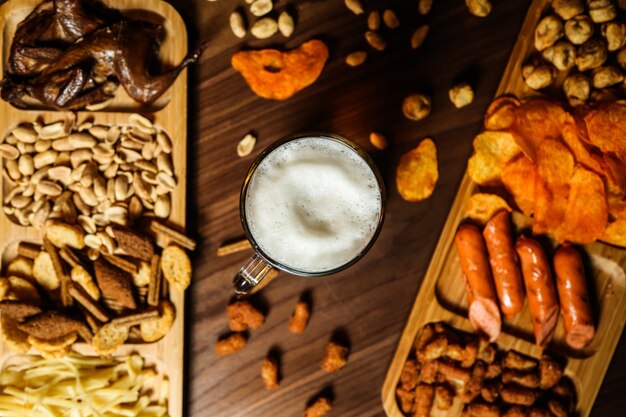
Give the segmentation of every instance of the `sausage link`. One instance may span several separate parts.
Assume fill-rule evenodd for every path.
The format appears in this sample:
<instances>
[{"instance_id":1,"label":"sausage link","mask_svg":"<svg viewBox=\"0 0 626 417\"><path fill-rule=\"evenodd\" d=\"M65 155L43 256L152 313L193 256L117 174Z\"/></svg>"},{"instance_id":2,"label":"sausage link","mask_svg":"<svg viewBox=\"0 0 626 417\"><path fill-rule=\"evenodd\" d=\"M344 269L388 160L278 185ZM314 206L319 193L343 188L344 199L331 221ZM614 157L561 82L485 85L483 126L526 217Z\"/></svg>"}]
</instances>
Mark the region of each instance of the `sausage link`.
<instances>
[{"instance_id":1,"label":"sausage link","mask_svg":"<svg viewBox=\"0 0 626 417\"><path fill-rule=\"evenodd\" d=\"M470 224L463 224L458 228L455 238L455 245L459 255L467 289L470 321L476 330L480 331L487 335L491 341L495 341L500 333L501 329L501 319L487 255L485 244L479 229L475 226Z\"/></svg>"},{"instance_id":2,"label":"sausage link","mask_svg":"<svg viewBox=\"0 0 626 417\"><path fill-rule=\"evenodd\" d=\"M489 255L489 260L501 311L508 317L513 317L522 310L524 303L524 293L521 272L518 263L518 257L513 243L510 219L509 214L506 210L499 210L487 223L483 231L483 235Z\"/></svg>"},{"instance_id":3,"label":"sausage link","mask_svg":"<svg viewBox=\"0 0 626 417\"><path fill-rule=\"evenodd\" d=\"M540 244L536 240L522 236L517 239L516 247L521 263L523 276L532 316L534 332L537 346L543 347L550 341L554 333L558 318L558 303L555 288L546 254Z\"/></svg>"},{"instance_id":4,"label":"sausage link","mask_svg":"<svg viewBox=\"0 0 626 417\"><path fill-rule=\"evenodd\" d=\"M582 349L592 340L595 334L595 329L592 316L582 260L577 250L570 246L561 246L554 255L554 269L556 277L557 288L567 344L574 349Z\"/></svg>"}]
</instances>

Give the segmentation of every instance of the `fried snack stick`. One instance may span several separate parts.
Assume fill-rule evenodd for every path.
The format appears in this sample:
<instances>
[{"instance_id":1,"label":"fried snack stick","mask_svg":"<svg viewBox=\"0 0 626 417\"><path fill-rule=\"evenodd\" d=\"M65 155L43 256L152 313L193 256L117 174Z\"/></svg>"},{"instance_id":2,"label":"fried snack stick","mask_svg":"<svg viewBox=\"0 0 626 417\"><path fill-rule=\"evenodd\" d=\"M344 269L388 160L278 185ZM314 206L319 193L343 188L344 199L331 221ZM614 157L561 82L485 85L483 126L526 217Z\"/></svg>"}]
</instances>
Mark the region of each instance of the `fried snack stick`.
<instances>
[{"instance_id":1,"label":"fried snack stick","mask_svg":"<svg viewBox=\"0 0 626 417\"><path fill-rule=\"evenodd\" d=\"M528 406L533 405L537 398L537 394L535 390L527 388L512 384L507 384L501 389L500 394L503 401L507 403L517 405Z\"/></svg>"},{"instance_id":2,"label":"fried snack stick","mask_svg":"<svg viewBox=\"0 0 626 417\"><path fill-rule=\"evenodd\" d=\"M330 341L326 347L324 356L322 360L321 366L323 370L329 373L336 372L342 369L346 365L349 349L335 342Z\"/></svg>"},{"instance_id":3,"label":"fried snack stick","mask_svg":"<svg viewBox=\"0 0 626 417\"><path fill-rule=\"evenodd\" d=\"M231 331L236 331L238 332L247 330L248 328L253 329L257 329L261 327L265 321L264 315L250 303L247 301L235 301L227 306L227 313L229 320L229 327Z\"/></svg>"},{"instance_id":4,"label":"fried snack stick","mask_svg":"<svg viewBox=\"0 0 626 417\"><path fill-rule=\"evenodd\" d=\"M161 290L161 286L163 282L161 266L160 261L160 257L156 254L152 256L150 267L150 278L148 288L147 304L151 306L157 306Z\"/></svg>"},{"instance_id":5,"label":"fried snack stick","mask_svg":"<svg viewBox=\"0 0 626 417\"><path fill-rule=\"evenodd\" d=\"M472 403L466 405L461 415L463 417L500 417L501 413L499 407L495 404Z\"/></svg>"},{"instance_id":6,"label":"fried snack stick","mask_svg":"<svg viewBox=\"0 0 626 417\"><path fill-rule=\"evenodd\" d=\"M414 408L415 398L415 389L409 389L403 386L396 387L396 395L400 403L400 407L403 412L408 414L412 412Z\"/></svg>"},{"instance_id":7,"label":"fried snack stick","mask_svg":"<svg viewBox=\"0 0 626 417\"><path fill-rule=\"evenodd\" d=\"M240 240L229 243L224 244L218 248L217 252L217 256L220 257L225 256L247 250L252 248L250 243L248 239L246 238Z\"/></svg>"},{"instance_id":8,"label":"fried snack stick","mask_svg":"<svg viewBox=\"0 0 626 417\"><path fill-rule=\"evenodd\" d=\"M313 401L304 411L304 417L322 417L328 413L332 408L332 404L331 400L324 396L320 396Z\"/></svg>"},{"instance_id":9,"label":"fried snack stick","mask_svg":"<svg viewBox=\"0 0 626 417\"><path fill-rule=\"evenodd\" d=\"M495 341L501 332L501 319L491 273L486 247L480 231L476 226L469 224L463 224L458 228L455 238L455 245L458 251L467 288L469 311L469 318L474 328L488 336L491 341Z\"/></svg>"},{"instance_id":10,"label":"fried snack stick","mask_svg":"<svg viewBox=\"0 0 626 417\"><path fill-rule=\"evenodd\" d=\"M435 390L432 385L424 383L420 383L417 387L415 391L415 404L413 417L429 417L432 407L434 402Z\"/></svg>"},{"instance_id":11,"label":"fried snack stick","mask_svg":"<svg viewBox=\"0 0 626 417\"><path fill-rule=\"evenodd\" d=\"M219 356L227 356L232 354L242 349L246 345L247 341L242 333L233 333L219 340L216 345L216 354Z\"/></svg>"},{"instance_id":12,"label":"fried snack stick","mask_svg":"<svg viewBox=\"0 0 626 417\"><path fill-rule=\"evenodd\" d=\"M131 274L136 274L138 271L138 266L134 263L128 260L116 255L108 255L103 253L102 256L111 264Z\"/></svg>"},{"instance_id":13,"label":"fried snack stick","mask_svg":"<svg viewBox=\"0 0 626 417\"><path fill-rule=\"evenodd\" d=\"M309 304L301 300L296 305L293 313L290 319L289 325L289 329L291 333L298 334L302 334L305 330L309 320L310 314L310 309Z\"/></svg>"},{"instance_id":14,"label":"fried snack stick","mask_svg":"<svg viewBox=\"0 0 626 417\"><path fill-rule=\"evenodd\" d=\"M111 323L114 323L115 325L131 327L132 326L139 325L145 321L155 319L159 317L159 312L157 309L153 309L147 311L130 314L125 316L117 317L111 320Z\"/></svg>"},{"instance_id":15,"label":"fried snack stick","mask_svg":"<svg viewBox=\"0 0 626 417\"><path fill-rule=\"evenodd\" d=\"M104 310L100 306L83 288L78 285L71 285L69 290L69 294L82 306L97 319L102 322L108 322L110 318Z\"/></svg>"},{"instance_id":16,"label":"fried snack stick","mask_svg":"<svg viewBox=\"0 0 626 417\"><path fill-rule=\"evenodd\" d=\"M400 378L400 382L402 386L408 390L413 390L417 384L419 379L420 363L412 359L408 359L404 364Z\"/></svg>"},{"instance_id":17,"label":"fried snack stick","mask_svg":"<svg viewBox=\"0 0 626 417\"><path fill-rule=\"evenodd\" d=\"M18 245L18 255L23 256L30 259L35 259L39 253L40 249L39 245L34 244L26 242L20 242Z\"/></svg>"},{"instance_id":18,"label":"fried snack stick","mask_svg":"<svg viewBox=\"0 0 626 417\"><path fill-rule=\"evenodd\" d=\"M502 382L506 384L507 383L514 383L527 388L535 389L539 387L540 383L540 378L538 374L533 371L529 372L525 372L513 370L505 370L502 374Z\"/></svg>"},{"instance_id":19,"label":"fried snack stick","mask_svg":"<svg viewBox=\"0 0 626 417\"><path fill-rule=\"evenodd\" d=\"M265 388L269 390L279 387L278 374L278 364L276 358L268 356L263 361L261 371L261 375Z\"/></svg>"},{"instance_id":20,"label":"fried snack stick","mask_svg":"<svg viewBox=\"0 0 626 417\"><path fill-rule=\"evenodd\" d=\"M537 360L533 358L526 356L512 350L508 350L503 359L503 364L505 368L524 371L532 370L536 368L538 364Z\"/></svg>"},{"instance_id":21,"label":"fried snack stick","mask_svg":"<svg viewBox=\"0 0 626 417\"><path fill-rule=\"evenodd\" d=\"M485 363L479 361L475 365L472 370L470 379L465 385L463 390L459 395L460 399L465 403L469 403L475 400L480 394L481 390L483 387L483 383L487 368Z\"/></svg>"},{"instance_id":22,"label":"fried snack stick","mask_svg":"<svg viewBox=\"0 0 626 417\"><path fill-rule=\"evenodd\" d=\"M64 307L68 307L72 305L72 298L69 292L69 289L71 282L60 259L59 255L56 248L48 239L44 239L43 244L43 248L49 255L56 275L60 282L61 296L61 301Z\"/></svg>"},{"instance_id":23,"label":"fried snack stick","mask_svg":"<svg viewBox=\"0 0 626 417\"><path fill-rule=\"evenodd\" d=\"M174 229L156 220L152 220L149 225L149 229L159 237L165 238L163 242L161 242L161 239L156 240L163 245L160 246L165 249L171 241L185 248L193 251L196 247L196 242L192 239L188 237Z\"/></svg>"}]
</instances>

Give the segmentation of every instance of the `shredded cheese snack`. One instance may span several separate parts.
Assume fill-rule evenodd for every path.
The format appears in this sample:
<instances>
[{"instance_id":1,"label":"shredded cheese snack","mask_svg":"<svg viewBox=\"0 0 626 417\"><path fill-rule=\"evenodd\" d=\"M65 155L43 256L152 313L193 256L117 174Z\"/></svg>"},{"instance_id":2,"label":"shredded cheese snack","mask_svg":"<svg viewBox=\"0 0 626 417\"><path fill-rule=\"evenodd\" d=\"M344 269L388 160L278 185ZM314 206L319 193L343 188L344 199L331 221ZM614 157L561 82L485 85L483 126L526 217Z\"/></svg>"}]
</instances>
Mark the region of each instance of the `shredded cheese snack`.
<instances>
[{"instance_id":1,"label":"shredded cheese snack","mask_svg":"<svg viewBox=\"0 0 626 417\"><path fill-rule=\"evenodd\" d=\"M25 356L26 363L7 366L0 375L0 415L7 417L22 417L26 415L33 417L67 416L72 417L111 417L115 416L138 417L167 417L167 394L158 389L159 399L153 400L148 393L148 386L168 387L167 380L161 379L153 369L144 367L144 359L135 353L124 360L98 358L73 354L63 358L55 359L45 359L38 356Z\"/></svg>"}]
</instances>

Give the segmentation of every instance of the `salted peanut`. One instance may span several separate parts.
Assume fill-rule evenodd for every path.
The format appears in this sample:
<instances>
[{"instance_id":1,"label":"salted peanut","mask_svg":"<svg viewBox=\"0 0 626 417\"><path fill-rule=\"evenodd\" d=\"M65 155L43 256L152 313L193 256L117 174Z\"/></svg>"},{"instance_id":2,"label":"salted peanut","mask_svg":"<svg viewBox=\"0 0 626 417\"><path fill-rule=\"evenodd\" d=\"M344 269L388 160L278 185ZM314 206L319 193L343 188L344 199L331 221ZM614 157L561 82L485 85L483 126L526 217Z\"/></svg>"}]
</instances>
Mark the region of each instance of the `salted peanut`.
<instances>
[{"instance_id":1,"label":"salted peanut","mask_svg":"<svg viewBox=\"0 0 626 417\"><path fill-rule=\"evenodd\" d=\"M553 83L556 78L557 73L555 68L550 66L541 64L537 62L529 62L523 66L521 70L524 80L529 87L534 90L539 90L548 87L553 84Z\"/></svg>"},{"instance_id":2,"label":"salted peanut","mask_svg":"<svg viewBox=\"0 0 626 417\"><path fill-rule=\"evenodd\" d=\"M605 66L594 69L592 75L592 83L595 88L600 89L606 88L622 82L624 80L624 76L620 69L616 67L612 66Z\"/></svg>"},{"instance_id":3,"label":"salted peanut","mask_svg":"<svg viewBox=\"0 0 626 417\"><path fill-rule=\"evenodd\" d=\"M279 387L278 376L278 367L277 360L272 357L266 357L263 361L261 371L261 375L265 388L269 390Z\"/></svg>"},{"instance_id":4,"label":"salted peanut","mask_svg":"<svg viewBox=\"0 0 626 417\"><path fill-rule=\"evenodd\" d=\"M242 349L246 345L247 341L242 333L232 333L229 335L219 340L216 344L216 354L219 356L227 356L232 354Z\"/></svg>"},{"instance_id":5,"label":"salted peanut","mask_svg":"<svg viewBox=\"0 0 626 417\"><path fill-rule=\"evenodd\" d=\"M256 137L251 134L247 134L241 139L237 145L236 150L238 156L243 157L247 156L251 154L255 146L257 140Z\"/></svg>"},{"instance_id":6,"label":"salted peanut","mask_svg":"<svg viewBox=\"0 0 626 417\"><path fill-rule=\"evenodd\" d=\"M346 64L352 67L358 66L362 64L366 61L367 55L368 54L364 51L356 51L347 55L345 60Z\"/></svg>"},{"instance_id":7,"label":"salted peanut","mask_svg":"<svg viewBox=\"0 0 626 417\"><path fill-rule=\"evenodd\" d=\"M578 50L576 58L576 65L578 70L582 72L602 66L606 61L608 57L608 52L606 43L604 40L596 39L591 39L583 44Z\"/></svg>"},{"instance_id":8,"label":"salted peanut","mask_svg":"<svg viewBox=\"0 0 626 417\"><path fill-rule=\"evenodd\" d=\"M378 30L380 27L380 20L381 22L380 12L376 10L369 12L367 23L367 26L369 30L374 31Z\"/></svg>"},{"instance_id":9,"label":"salted peanut","mask_svg":"<svg viewBox=\"0 0 626 417\"><path fill-rule=\"evenodd\" d=\"M412 49L416 49L420 47L423 43L428 33L429 29L429 25L425 24L417 28L414 32L411 37L411 45Z\"/></svg>"},{"instance_id":10,"label":"salted peanut","mask_svg":"<svg viewBox=\"0 0 626 417\"><path fill-rule=\"evenodd\" d=\"M304 417L322 417L332 410L332 401L326 397L322 396L315 399L304 411Z\"/></svg>"},{"instance_id":11,"label":"salted peanut","mask_svg":"<svg viewBox=\"0 0 626 417\"><path fill-rule=\"evenodd\" d=\"M346 7L356 15L358 15L364 13L364 8L362 3L361 0L344 0L344 3Z\"/></svg>"},{"instance_id":12,"label":"salted peanut","mask_svg":"<svg viewBox=\"0 0 626 417\"><path fill-rule=\"evenodd\" d=\"M463 83L456 85L449 90L449 96L451 101L455 106L457 108L461 108L466 106L472 103L474 98L474 93L472 87L467 83Z\"/></svg>"},{"instance_id":13,"label":"salted peanut","mask_svg":"<svg viewBox=\"0 0 626 417\"><path fill-rule=\"evenodd\" d=\"M295 27L294 19L290 14L284 11L279 15L278 22L278 28L281 34L285 37L289 37L293 34Z\"/></svg>"},{"instance_id":14,"label":"salted peanut","mask_svg":"<svg viewBox=\"0 0 626 417\"><path fill-rule=\"evenodd\" d=\"M592 20L586 15L579 15L566 22L564 29L565 35L569 41L576 45L581 45L589 40L593 34L594 30L594 25Z\"/></svg>"},{"instance_id":15,"label":"salted peanut","mask_svg":"<svg viewBox=\"0 0 626 417\"><path fill-rule=\"evenodd\" d=\"M342 369L346 365L349 349L335 342L332 341L327 344L325 351L325 354L322 360L321 366L323 370L329 373L336 372Z\"/></svg>"},{"instance_id":16,"label":"salted peanut","mask_svg":"<svg viewBox=\"0 0 626 417\"><path fill-rule=\"evenodd\" d=\"M290 319L289 326L289 331L295 334L302 334L305 330L309 320L310 314L310 309L309 304L304 301L299 301L296 305L293 313Z\"/></svg>"},{"instance_id":17,"label":"salted peanut","mask_svg":"<svg viewBox=\"0 0 626 417\"><path fill-rule=\"evenodd\" d=\"M368 44L373 48L379 51L381 51L385 50L387 45L385 40L384 39L381 35L374 31L366 31L365 34L365 38Z\"/></svg>"},{"instance_id":18,"label":"salted peanut","mask_svg":"<svg viewBox=\"0 0 626 417\"><path fill-rule=\"evenodd\" d=\"M403 100L402 110L405 117L411 120L418 121L423 119L429 115L431 110L431 98L423 94L416 93L408 96Z\"/></svg>"},{"instance_id":19,"label":"salted peanut","mask_svg":"<svg viewBox=\"0 0 626 417\"><path fill-rule=\"evenodd\" d=\"M273 8L273 4L272 0L256 0L251 4L250 9L251 14L258 17L263 16L270 12Z\"/></svg>"},{"instance_id":20,"label":"salted peanut","mask_svg":"<svg viewBox=\"0 0 626 417\"><path fill-rule=\"evenodd\" d=\"M492 5L489 0L464 0L467 6L470 13L476 16L481 17L486 17L490 13L492 9Z\"/></svg>"},{"instance_id":21,"label":"salted peanut","mask_svg":"<svg viewBox=\"0 0 626 417\"><path fill-rule=\"evenodd\" d=\"M425 15L429 13L432 7L433 0L419 0L418 6L418 10L420 14Z\"/></svg>"},{"instance_id":22,"label":"salted peanut","mask_svg":"<svg viewBox=\"0 0 626 417\"><path fill-rule=\"evenodd\" d=\"M584 12L585 8L583 0L554 0L552 3L552 7L556 14L558 14L563 20L568 20Z\"/></svg>"},{"instance_id":23,"label":"salted peanut","mask_svg":"<svg viewBox=\"0 0 626 417\"><path fill-rule=\"evenodd\" d=\"M420 383L417 387L415 391L415 404L413 417L426 417L430 416L430 412L434 403L435 391L434 387L430 384Z\"/></svg>"},{"instance_id":24,"label":"salted peanut","mask_svg":"<svg viewBox=\"0 0 626 417\"><path fill-rule=\"evenodd\" d=\"M388 9L383 12L383 20L385 24L388 28L393 29L398 28L400 24L399 20L395 12L391 9Z\"/></svg>"},{"instance_id":25,"label":"salted peanut","mask_svg":"<svg viewBox=\"0 0 626 417\"><path fill-rule=\"evenodd\" d=\"M560 381L563 374L563 367L559 362L548 356L544 355L541 359L539 363L539 377L540 381L539 386L541 389L545 390L549 389L553 387Z\"/></svg>"},{"instance_id":26,"label":"salted peanut","mask_svg":"<svg viewBox=\"0 0 626 417\"><path fill-rule=\"evenodd\" d=\"M626 48L622 48L618 53L617 52L616 59L621 68L626 71Z\"/></svg>"},{"instance_id":27,"label":"salted peanut","mask_svg":"<svg viewBox=\"0 0 626 417\"><path fill-rule=\"evenodd\" d=\"M244 331L249 328L254 329L258 329L263 325L265 318L263 314L251 304L247 301L235 301L227 306L227 313L229 320L229 327L231 331L238 332Z\"/></svg>"},{"instance_id":28,"label":"salted peanut","mask_svg":"<svg viewBox=\"0 0 626 417\"><path fill-rule=\"evenodd\" d=\"M250 31L253 36L258 39L266 39L274 35L278 30L278 26L277 21L269 17L266 17L256 21L251 27Z\"/></svg>"},{"instance_id":29,"label":"salted peanut","mask_svg":"<svg viewBox=\"0 0 626 417\"><path fill-rule=\"evenodd\" d=\"M369 137L370 141L370 142L375 148L379 150L383 150L388 146L388 142L386 138L381 134L376 132L372 132Z\"/></svg>"},{"instance_id":30,"label":"salted peanut","mask_svg":"<svg viewBox=\"0 0 626 417\"><path fill-rule=\"evenodd\" d=\"M535 30L534 39L535 48L540 51L541 51L554 44L563 36L564 28L562 20L557 15L548 15L539 22Z\"/></svg>"},{"instance_id":31,"label":"salted peanut","mask_svg":"<svg viewBox=\"0 0 626 417\"><path fill-rule=\"evenodd\" d=\"M563 85L564 92L571 106L577 106L585 104L590 97L591 83L589 79L584 74L577 73L567 77Z\"/></svg>"},{"instance_id":32,"label":"salted peanut","mask_svg":"<svg viewBox=\"0 0 626 417\"><path fill-rule=\"evenodd\" d=\"M602 23L610 21L614 19L617 15L616 9L611 0L588 0L587 3L589 10L589 14L592 20L596 23Z\"/></svg>"},{"instance_id":33,"label":"salted peanut","mask_svg":"<svg viewBox=\"0 0 626 417\"><path fill-rule=\"evenodd\" d=\"M542 52L542 56L556 67L560 71L564 71L570 69L575 65L576 49L573 44L567 41L560 41L555 44L547 48Z\"/></svg>"},{"instance_id":34,"label":"salted peanut","mask_svg":"<svg viewBox=\"0 0 626 417\"><path fill-rule=\"evenodd\" d=\"M622 22L615 22L609 22L602 25L601 30L602 35L607 41L607 49L610 51L614 51L618 50L623 47L626 43L626 23Z\"/></svg>"}]
</instances>

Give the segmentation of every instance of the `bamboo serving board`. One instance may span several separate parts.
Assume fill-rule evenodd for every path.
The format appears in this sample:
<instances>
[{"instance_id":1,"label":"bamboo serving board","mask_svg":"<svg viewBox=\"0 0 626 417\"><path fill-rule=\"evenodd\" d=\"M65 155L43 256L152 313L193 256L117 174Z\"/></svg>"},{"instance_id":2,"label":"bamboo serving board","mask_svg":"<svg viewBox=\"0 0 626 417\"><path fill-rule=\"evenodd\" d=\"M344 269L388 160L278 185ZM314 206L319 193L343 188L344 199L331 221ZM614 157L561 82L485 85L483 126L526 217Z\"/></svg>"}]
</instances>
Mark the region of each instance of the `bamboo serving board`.
<instances>
[{"instance_id":1,"label":"bamboo serving board","mask_svg":"<svg viewBox=\"0 0 626 417\"><path fill-rule=\"evenodd\" d=\"M565 373L575 384L578 396L577 410L579 417L588 417L618 342L626 320L626 250L599 243L584 246L589 287L597 333L590 345L580 352L571 351L564 342L563 326L560 319L553 341L547 349L550 353L567 359ZM457 227L465 217L466 207L469 197L478 191L478 187L466 173L460 186L428 269L393 358L382 389L383 406L389 417L402 417L396 398L395 392L403 366L413 348L415 337L422 326L429 322L444 321L459 329L472 332L472 328L467 317L466 291L458 256L454 246L454 237ZM547 0L534 0L530 7L498 89L496 96L511 94L521 98L539 94L527 87L521 76L521 66L533 52L534 29L551 2ZM534 343L530 311L527 302L522 312L512 320L503 318L502 333L497 342L501 349L511 349L539 358L542 351ZM452 410L443 412L433 408L430 416L460 416L462 403L456 398ZM518 233L529 228L531 220L518 213L513 213L513 222ZM549 94L558 98L564 74L557 79L557 84Z\"/></svg>"},{"instance_id":2,"label":"bamboo serving board","mask_svg":"<svg viewBox=\"0 0 626 417\"><path fill-rule=\"evenodd\" d=\"M167 132L173 143L172 157L175 173L178 183L171 197L172 208L169 222L184 229L186 208L187 102L187 71L184 70L172 86L159 100L148 107L143 107L130 99L120 85L115 98L107 108L95 112L81 111L77 113L77 124L88 120L98 124L127 124L130 113L141 113ZM176 320L166 337L152 344L126 344L113 355L123 357L135 351L146 358L146 363L155 366L159 375L169 379L169 416L182 417L183 397L184 293L171 288L170 297L176 308ZM162 24L166 34L161 45L159 59L165 68L178 64L187 53L187 29L181 17L171 5L162 0L103 0L104 5L121 10L125 15ZM0 26L2 30L2 55L0 71L7 60L8 52L16 26L43 0L10 0L0 7ZM13 222L2 212L0 216L0 268L16 255L18 241L41 242L41 231L31 227L23 227ZM46 123L64 120L71 116L69 112L38 110L20 110L0 100L0 137L4 138L9 130L21 123L39 121ZM0 340L0 368L16 355L6 349ZM88 355L95 355L89 344L74 344L74 351ZM2 186L2 196L7 192L7 183Z\"/></svg>"}]
</instances>

